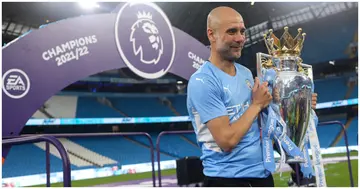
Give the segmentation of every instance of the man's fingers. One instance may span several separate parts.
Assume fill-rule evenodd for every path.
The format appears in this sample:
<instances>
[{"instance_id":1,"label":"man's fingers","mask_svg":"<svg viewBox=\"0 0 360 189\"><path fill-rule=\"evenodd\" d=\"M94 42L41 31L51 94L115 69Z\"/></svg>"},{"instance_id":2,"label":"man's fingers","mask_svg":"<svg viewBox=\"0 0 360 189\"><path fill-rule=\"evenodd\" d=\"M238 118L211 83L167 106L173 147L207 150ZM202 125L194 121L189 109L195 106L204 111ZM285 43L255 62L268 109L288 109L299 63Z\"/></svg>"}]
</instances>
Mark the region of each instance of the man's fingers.
<instances>
[{"instance_id":1,"label":"man's fingers","mask_svg":"<svg viewBox=\"0 0 360 189\"><path fill-rule=\"evenodd\" d=\"M255 92L259 87L259 81L258 77L255 77L255 80L254 85L252 91Z\"/></svg>"},{"instance_id":2,"label":"man's fingers","mask_svg":"<svg viewBox=\"0 0 360 189\"><path fill-rule=\"evenodd\" d=\"M257 89L259 86L259 84L260 82L258 77L255 78L255 84L254 85Z\"/></svg>"},{"instance_id":3,"label":"man's fingers","mask_svg":"<svg viewBox=\"0 0 360 189\"><path fill-rule=\"evenodd\" d=\"M267 87L268 86L268 82L263 82L262 85L263 86Z\"/></svg>"},{"instance_id":4,"label":"man's fingers","mask_svg":"<svg viewBox=\"0 0 360 189\"><path fill-rule=\"evenodd\" d=\"M317 97L312 97L312 101L316 103L317 99Z\"/></svg>"},{"instance_id":5,"label":"man's fingers","mask_svg":"<svg viewBox=\"0 0 360 189\"><path fill-rule=\"evenodd\" d=\"M271 98L272 96L268 90L267 94L268 98Z\"/></svg>"}]
</instances>

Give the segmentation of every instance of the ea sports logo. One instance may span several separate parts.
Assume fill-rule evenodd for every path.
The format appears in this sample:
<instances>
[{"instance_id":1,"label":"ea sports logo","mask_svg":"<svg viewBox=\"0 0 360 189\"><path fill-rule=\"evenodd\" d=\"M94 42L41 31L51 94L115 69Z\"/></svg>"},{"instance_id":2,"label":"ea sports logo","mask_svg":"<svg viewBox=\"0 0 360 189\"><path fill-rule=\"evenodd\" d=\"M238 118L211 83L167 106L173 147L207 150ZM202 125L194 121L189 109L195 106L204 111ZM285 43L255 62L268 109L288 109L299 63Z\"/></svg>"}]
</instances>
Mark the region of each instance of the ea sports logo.
<instances>
[{"instance_id":1,"label":"ea sports logo","mask_svg":"<svg viewBox=\"0 0 360 189\"><path fill-rule=\"evenodd\" d=\"M28 92L30 88L30 82L29 78L25 72L19 69L9 69L3 76L3 90L5 94L11 98L18 99L24 97Z\"/></svg>"},{"instance_id":2,"label":"ea sports logo","mask_svg":"<svg viewBox=\"0 0 360 189\"><path fill-rule=\"evenodd\" d=\"M166 16L159 7L152 3L130 3L125 4L119 11L117 16L115 28L115 35L117 47L120 55L127 67L136 74L147 79L155 79L165 75L170 68L173 62L175 54L175 39L171 24Z\"/></svg>"}]
</instances>

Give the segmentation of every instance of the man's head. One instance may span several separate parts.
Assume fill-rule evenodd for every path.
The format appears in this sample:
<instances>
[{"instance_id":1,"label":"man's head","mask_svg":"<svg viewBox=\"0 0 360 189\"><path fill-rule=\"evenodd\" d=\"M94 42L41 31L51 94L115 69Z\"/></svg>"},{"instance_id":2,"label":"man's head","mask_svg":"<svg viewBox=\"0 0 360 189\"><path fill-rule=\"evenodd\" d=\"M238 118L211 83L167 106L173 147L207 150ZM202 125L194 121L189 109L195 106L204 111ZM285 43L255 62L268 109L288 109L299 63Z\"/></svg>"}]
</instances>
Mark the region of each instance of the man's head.
<instances>
[{"instance_id":1,"label":"man's head","mask_svg":"<svg viewBox=\"0 0 360 189\"><path fill-rule=\"evenodd\" d=\"M244 45L246 40L245 35L245 27L244 22L242 16L238 12L233 9L229 7L217 7L210 12L207 19L207 35L209 39L211 47L215 53L216 52L222 58L229 61L233 61L241 57L241 51Z\"/></svg>"}]
</instances>

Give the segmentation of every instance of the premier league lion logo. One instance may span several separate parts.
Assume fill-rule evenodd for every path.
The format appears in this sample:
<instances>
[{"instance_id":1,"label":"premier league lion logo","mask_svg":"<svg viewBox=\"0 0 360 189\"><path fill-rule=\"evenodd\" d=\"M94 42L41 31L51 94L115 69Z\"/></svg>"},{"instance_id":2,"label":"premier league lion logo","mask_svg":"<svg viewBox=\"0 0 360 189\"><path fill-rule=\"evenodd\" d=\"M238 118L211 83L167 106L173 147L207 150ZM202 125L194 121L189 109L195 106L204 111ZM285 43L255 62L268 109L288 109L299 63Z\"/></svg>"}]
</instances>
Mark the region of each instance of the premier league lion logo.
<instances>
[{"instance_id":1,"label":"premier league lion logo","mask_svg":"<svg viewBox=\"0 0 360 189\"><path fill-rule=\"evenodd\" d=\"M133 51L136 56L140 56L141 62L147 64L157 64L160 58L163 53L163 41L160 35L159 36L159 31L155 23L152 19L152 14L143 12L138 12L137 17L137 21L132 25L131 30L130 40L132 43ZM139 37L136 36L143 36L147 34L147 39L143 40L139 40ZM144 53L143 48L147 49L151 49Z\"/></svg>"},{"instance_id":2,"label":"premier league lion logo","mask_svg":"<svg viewBox=\"0 0 360 189\"><path fill-rule=\"evenodd\" d=\"M154 3L146 3L130 2L124 4L120 9L116 17L115 30L115 37L116 43L122 62L134 73L143 78L150 79L156 79L162 77L169 71L174 61L176 49L174 32L169 20L163 11Z\"/></svg>"}]
</instances>

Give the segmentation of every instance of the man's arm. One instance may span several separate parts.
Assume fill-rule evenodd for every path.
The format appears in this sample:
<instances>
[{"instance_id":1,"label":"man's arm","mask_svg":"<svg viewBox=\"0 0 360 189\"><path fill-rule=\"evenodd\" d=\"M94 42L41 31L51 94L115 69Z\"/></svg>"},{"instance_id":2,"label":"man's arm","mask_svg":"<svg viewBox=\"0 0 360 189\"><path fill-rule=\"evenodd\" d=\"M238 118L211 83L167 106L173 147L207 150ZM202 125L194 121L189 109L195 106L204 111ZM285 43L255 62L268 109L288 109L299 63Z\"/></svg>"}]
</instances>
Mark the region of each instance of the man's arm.
<instances>
[{"instance_id":1,"label":"man's arm","mask_svg":"<svg viewBox=\"0 0 360 189\"><path fill-rule=\"evenodd\" d=\"M252 93L253 93L253 100L250 106L238 120L230 125L230 121L224 104L221 98L221 90L211 78L203 77L199 77L189 82L188 89L188 96L190 99L200 118L200 122L206 124L215 141L222 150L227 151L231 151L248 131L259 112L270 103L272 98L267 88L267 83L260 85L258 79L256 78Z\"/></svg>"},{"instance_id":2,"label":"man's arm","mask_svg":"<svg viewBox=\"0 0 360 189\"><path fill-rule=\"evenodd\" d=\"M268 91L267 84L265 81L261 86L257 77L252 91L253 95L253 100L250 106L238 120L231 124L228 116L219 117L209 121L207 125L210 131L218 145L225 151L231 151L240 141L248 131L256 118L262 109L266 107L271 101L272 97Z\"/></svg>"},{"instance_id":3,"label":"man's arm","mask_svg":"<svg viewBox=\"0 0 360 189\"><path fill-rule=\"evenodd\" d=\"M251 104L247 110L244 113L238 120L231 124L228 116L222 116L209 121L207 125L216 142L220 148L227 152L231 151L240 141L250 128L254 120L261 110L260 106Z\"/></svg>"}]
</instances>

